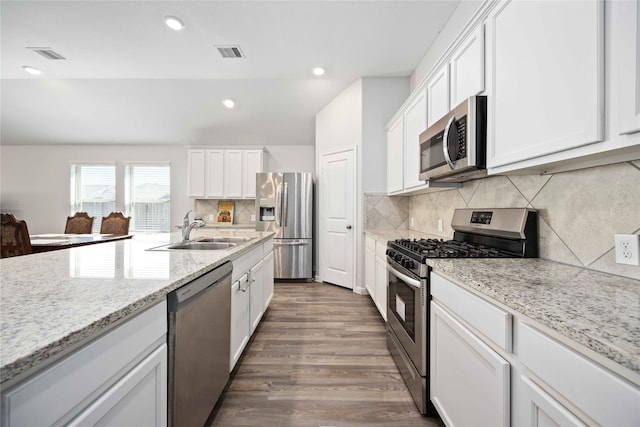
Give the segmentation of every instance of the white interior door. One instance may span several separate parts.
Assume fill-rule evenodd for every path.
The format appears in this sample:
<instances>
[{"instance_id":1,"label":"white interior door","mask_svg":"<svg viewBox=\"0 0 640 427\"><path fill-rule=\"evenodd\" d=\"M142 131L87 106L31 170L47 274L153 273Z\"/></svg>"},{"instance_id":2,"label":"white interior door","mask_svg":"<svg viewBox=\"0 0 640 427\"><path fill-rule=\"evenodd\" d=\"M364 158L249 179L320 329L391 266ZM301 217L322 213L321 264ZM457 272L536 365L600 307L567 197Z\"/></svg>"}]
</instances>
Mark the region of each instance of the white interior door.
<instances>
[{"instance_id":1,"label":"white interior door","mask_svg":"<svg viewBox=\"0 0 640 427\"><path fill-rule=\"evenodd\" d=\"M327 154L321 156L320 190L320 207L321 233L319 241L321 257L321 277L323 281L353 289L354 276L355 240L354 214L355 210L355 187L354 150L350 150Z\"/></svg>"}]
</instances>

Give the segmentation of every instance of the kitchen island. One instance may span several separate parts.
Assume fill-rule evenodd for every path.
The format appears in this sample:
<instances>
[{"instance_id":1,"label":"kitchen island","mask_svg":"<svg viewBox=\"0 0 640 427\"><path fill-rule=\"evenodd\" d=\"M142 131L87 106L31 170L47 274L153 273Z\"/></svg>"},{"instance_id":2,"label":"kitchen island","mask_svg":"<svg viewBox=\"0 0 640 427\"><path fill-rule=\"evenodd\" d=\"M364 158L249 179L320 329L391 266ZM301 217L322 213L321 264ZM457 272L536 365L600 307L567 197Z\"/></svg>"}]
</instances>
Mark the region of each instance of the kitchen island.
<instances>
[{"instance_id":1,"label":"kitchen island","mask_svg":"<svg viewBox=\"0 0 640 427\"><path fill-rule=\"evenodd\" d=\"M222 264L237 259L271 238L273 233L264 232L227 230L221 231L199 229L192 232L191 238L215 236L247 236L256 238L225 250L207 251L148 251L147 249L180 240L180 233L145 235L136 235L133 239L11 258L0 260L0 382L4 390L48 366L116 326L164 300L168 293Z\"/></svg>"}]
</instances>

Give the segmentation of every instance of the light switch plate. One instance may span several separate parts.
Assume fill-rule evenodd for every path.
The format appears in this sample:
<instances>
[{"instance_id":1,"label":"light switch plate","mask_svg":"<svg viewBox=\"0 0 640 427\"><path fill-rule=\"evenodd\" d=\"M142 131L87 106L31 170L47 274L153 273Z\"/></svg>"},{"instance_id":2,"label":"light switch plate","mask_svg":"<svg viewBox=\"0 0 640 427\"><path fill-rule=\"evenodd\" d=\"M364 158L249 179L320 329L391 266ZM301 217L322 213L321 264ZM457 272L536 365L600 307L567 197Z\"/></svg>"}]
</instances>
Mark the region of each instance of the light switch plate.
<instances>
[{"instance_id":1,"label":"light switch plate","mask_svg":"<svg viewBox=\"0 0 640 427\"><path fill-rule=\"evenodd\" d=\"M615 253L616 263L640 266L640 235L630 234L614 234L615 246Z\"/></svg>"}]
</instances>

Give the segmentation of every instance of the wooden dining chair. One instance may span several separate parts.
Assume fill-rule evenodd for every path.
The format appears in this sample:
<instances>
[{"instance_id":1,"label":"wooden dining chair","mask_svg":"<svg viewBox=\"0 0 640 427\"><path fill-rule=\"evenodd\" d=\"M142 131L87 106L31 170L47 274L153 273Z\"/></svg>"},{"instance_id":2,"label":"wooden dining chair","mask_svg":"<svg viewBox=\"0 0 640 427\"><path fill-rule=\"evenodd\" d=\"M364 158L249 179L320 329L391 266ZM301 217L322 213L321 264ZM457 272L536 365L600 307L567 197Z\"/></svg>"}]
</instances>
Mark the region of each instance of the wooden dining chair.
<instances>
[{"instance_id":1,"label":"wooden dining chair","mask_svg":"<svg viewBox=\"0 0 640 427\"><path fill-rule=\"evenodd\" d=\"M127 235L129 230L130 217L125 217L122 212L111 212L107 217L103 217L101 225L100 234Z\"/></svg>"},{"instance_id":2,"label":"wooden dining chair","mask_svg":"<svg viewBox=\"0 0 640 427\"><path fill-rule=\"evenodd\" d=\"M0 258L4 258L28 254L33 252L26 222L23 220L17 220L12 214L2 213L0 216Z\"/></svg>"},{"instance_id":3,"label":"wooden dining chair","mask_svg":"<svg viewBox=\"0 0 640 427\"><path fill-rule=\"evenodd\" d=\"M67 218L64 234L88 234L92 233L92 229L94 220L94 217L89 217L88 212L77 212L72 216Z\"/></svg>"}]
</instances>

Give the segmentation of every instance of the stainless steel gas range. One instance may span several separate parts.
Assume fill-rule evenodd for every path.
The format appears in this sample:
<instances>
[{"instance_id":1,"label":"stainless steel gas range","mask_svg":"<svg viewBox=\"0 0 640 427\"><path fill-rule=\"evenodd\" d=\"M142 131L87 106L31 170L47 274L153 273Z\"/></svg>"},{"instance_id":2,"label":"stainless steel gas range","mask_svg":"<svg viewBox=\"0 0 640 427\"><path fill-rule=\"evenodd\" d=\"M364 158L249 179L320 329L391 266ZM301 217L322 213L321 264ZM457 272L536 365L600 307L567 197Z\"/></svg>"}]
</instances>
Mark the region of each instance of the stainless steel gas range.
<instances>
[{"instance_id":1,"label":"stainless steel gas range","mask_svg":"<svg viewBox=\"0 0 640 427\"><path fill-rule=\"evenodd\" d=\"M430 268L426 260L430 258L467 258L538 257L538 239L537 216L535 210L524 208L501 208L497 209L455 209L452 221L454 236L452 240L432 239L413 240L403 239L387 242L387 264L388 272L387 339L388 347L421 413L428 415L435 415L435 409L429 400L428 380L429 370L429 307L430 293L429 278Z\"/></svg>"}]
</instances>

